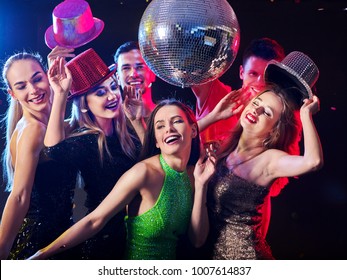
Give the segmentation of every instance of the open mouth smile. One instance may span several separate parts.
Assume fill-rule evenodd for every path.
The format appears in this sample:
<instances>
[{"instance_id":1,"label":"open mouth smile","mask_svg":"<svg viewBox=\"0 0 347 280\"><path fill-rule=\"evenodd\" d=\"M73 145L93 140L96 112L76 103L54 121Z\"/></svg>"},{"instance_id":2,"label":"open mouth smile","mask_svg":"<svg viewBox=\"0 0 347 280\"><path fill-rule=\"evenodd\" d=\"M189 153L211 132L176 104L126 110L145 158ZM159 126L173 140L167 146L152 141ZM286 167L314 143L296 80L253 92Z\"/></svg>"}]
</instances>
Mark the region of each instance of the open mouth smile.
<instances>
[{"instance_id":1,"label":"open mouth smile","mask_svg":"<svg viewBox=\"0 0 347 280\"><path fill-rule=\"evenodd\" d=\"M30 102L37 104L41 102L44 98L45 94L41 94L37 96L36 97L29 100L27 101Z\"/></svg>"}]
</instances>

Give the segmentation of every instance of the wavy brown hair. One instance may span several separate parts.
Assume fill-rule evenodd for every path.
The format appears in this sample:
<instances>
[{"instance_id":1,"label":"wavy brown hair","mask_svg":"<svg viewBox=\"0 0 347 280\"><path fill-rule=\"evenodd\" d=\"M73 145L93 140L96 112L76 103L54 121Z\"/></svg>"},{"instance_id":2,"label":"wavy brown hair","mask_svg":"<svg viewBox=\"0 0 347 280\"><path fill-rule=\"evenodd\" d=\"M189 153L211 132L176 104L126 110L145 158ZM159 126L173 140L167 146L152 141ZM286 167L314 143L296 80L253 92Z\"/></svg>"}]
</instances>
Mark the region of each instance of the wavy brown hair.
<instances>
[{"instance_id":1,"label":"wavy brown hair","mask_svg":"<svg viewBox=\"0 0 347 280\"><path fill-rule=\"evenodd\" d=\"M275 93L280 97L283 107L283 109L278 120L274 125L270 134L263 142L263 146L267 149L276 149L284 151L292 155L300 155L300 148L299 143L301 139L302 127L300 119L299 111L294 103L288 97L288 91L275 85L268 85L266 89L256 96L254 99L266 92L270 91ZM239 120L236 126L232 133L232 137L223 145L217 165L225 162L227 156L236 149L243 130ZM280 191L288 182L288 178L278 178L273 184L271 191L271 195L274 196L278 195Z\"/></svg>"}]
</instances>

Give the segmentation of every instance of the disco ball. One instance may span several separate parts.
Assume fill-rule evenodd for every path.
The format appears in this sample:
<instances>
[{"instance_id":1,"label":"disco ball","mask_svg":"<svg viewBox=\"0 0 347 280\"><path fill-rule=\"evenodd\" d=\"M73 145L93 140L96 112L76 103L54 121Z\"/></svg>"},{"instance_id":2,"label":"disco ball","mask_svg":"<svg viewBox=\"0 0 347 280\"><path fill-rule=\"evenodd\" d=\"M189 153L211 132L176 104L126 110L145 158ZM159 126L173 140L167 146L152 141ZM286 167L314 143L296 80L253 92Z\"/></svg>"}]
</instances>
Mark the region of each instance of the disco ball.
<instances>
[{"instance_id":1,"label":"disco ball","mask_svg":"<svg viewBox=\"0 0 347 280\"><path fill-rule=\"evenodd\" d=\"M240 31L236 16L232 8L226 0L153 0L148 6L141 18L138 35L140 50L147 65L158 77L175 86L188 87L209 82L221 76L231 65L236 57L239 46Z\"/></svg>"}]
</instances>

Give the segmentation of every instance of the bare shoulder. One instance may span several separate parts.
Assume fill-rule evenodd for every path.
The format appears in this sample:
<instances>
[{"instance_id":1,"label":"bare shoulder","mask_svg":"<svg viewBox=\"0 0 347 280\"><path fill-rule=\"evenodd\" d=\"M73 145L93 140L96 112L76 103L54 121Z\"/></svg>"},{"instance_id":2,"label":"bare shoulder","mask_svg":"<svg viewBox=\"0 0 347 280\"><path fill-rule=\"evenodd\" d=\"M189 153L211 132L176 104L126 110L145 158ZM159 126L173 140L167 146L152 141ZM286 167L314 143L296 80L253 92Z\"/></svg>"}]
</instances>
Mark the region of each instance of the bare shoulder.
<instances>
[{"instance_id":1,"label":"bare shoulder","mask_svg":"<svg viewBox=\"0 0 347 280\"><path fill-rule=\"evenodd\" d=\"M159 157L160 156L154 156L152 157L139 162L132 167L134 168L131 168L131 175L141 179L144 184L145 182L145 185L150 185L157 178L164 174L160 164Z\"/></svg>"},{"instance_id":2,"label":"bare shoulder","mask_svg":"<svg viewBox=\"0 0 347 280\"><path fill-rule=\"evenodd\" d=\"M45 135L46 129L46 125L40 122L34 121L29 121L21 123L16 127L17 137L16 141L19 147L27 147L27 148L36 150L37 149L41 149L43 146L43 140Z\"/></svg>"},{"instance_id":3,"label":"bare shoulder","mask_svg":"<svg viewBox=\"0 0 347 280\"><path fill-rule=\"evenodd\" d=\"M276 149L269 149L265 151L262 154L262 156L266 159L271 161L271 159L278 159L278 158L289 154L284 151Z\"/></svg>"},{"instance_id":4,"label":"bare shoulder","mask_svg":"<svg viewBox=\"0 0 347 280\"><path fill-rule=\"evenodd\" d=\"M282 158L289 155L289 154L284 151L276 149L271 149L264 151L261 155L261 162L260 166L267 166L268 171L269 170L273 170L277 168L279 161Z\"/></svg>"},{"instance_id":5,"label":"bare shoulder","mask_svg":"<svg viewBox=\"0 0 347 280\"><path fill-rule=\"evenodd\" d=\"M159 156L153 156L153 157L143 160L134 165L134 171L136 171L138 175L139 174L143 174L147 176L151 175L155 175L157 173L162 171L161 164L160 166Z\"/></svg>"}]
</instances>

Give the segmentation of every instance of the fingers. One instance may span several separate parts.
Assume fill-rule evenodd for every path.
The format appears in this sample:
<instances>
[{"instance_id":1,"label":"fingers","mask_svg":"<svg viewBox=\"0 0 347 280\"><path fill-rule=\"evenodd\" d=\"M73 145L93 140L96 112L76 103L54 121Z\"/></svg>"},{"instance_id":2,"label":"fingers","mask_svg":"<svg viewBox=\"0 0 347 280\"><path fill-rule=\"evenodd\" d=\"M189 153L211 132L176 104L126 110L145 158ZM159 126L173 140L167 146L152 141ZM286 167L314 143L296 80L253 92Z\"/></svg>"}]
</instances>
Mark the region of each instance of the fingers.
<instances>
[{"instance_id":1,"label":"fingers","mask_svg":"<svg viewBox=\"0 0 347 280\"><path fill-rule=\"evenodd\" d=\"M68 67L64 64L64 68L66 76L68 79L72 79L72 75L71 72Z\"/></svg>"},{"instance_id":2,"label":"fingers","mask_svg":"<svg viewBox=\"0 0 347 280\"><path fill-rule=\"evenodd\" d=\"M135 91L134 87L130 86L124 86L123 91L125 97L127 97L127 96L132 99L135 97Z\"/></svg>"},{"instance_id":3,"label":"fingers","mask_svg":"<svg viewBox=\"0 0 347 280\"><path fill-rule=\"evenodd\" d=\"M136 99L138 100L142 100L142 91L143 90L139 89L137 90L136 91Z\"/></svg>"},{"instance_id":4,"label":"fingers","mask_svg":"<svg viewBox=\"0 0 347 280\"><path fill-rule=\"evenodd\" d=\"M142 90L137 88L133 86L124 86L123 90L124 96L128 96L131 99L142 100Z\"/></svg>"},{"instance_id":5,"label":"fingers","mask_svg":"<svg viewBox=\"0 0 347 280\"><path fill-rule=\"evenodd\" d=\"M70 58L75 57L74 50L73 48L66 48L59 46L57 46L48 54L47 59L48 57L48 61L49 67L57 57Z\"/></svg>"},{"instance_id":6,"label":"fingers","mask_svg":"<svg viewBox=\"0 0 347 280\"><path fill-rule=\"evenodd\" d=\"M301 110L303 111L307 110L313 114L318 113L316 112L320 111L320 102L318 97L314 95L313 97L309 99L307 98L303 100L303 105L301 106Z\"/></svg>"},{"instance_id":7,"label":"fingers","mask_svg":"<svg viewBox=\"0 0 347 280\"><path fill-rule=\"evenodd\" d=\"M217 155L216 157L217 148L214 143L210 143L210 145L209 143L205 149L205 159L210 159L212 163L215 163L216 161Z\"/></svg>"},{"instance_id":8,"label":"fingers","mask_svg":"<svg viewBox=\"0 0 347 280\"><path fill-rule=\"evenodd\" d=\"M128 106L129 99L127 95L125 95L124 102L123 103L125 108L129 107Z\"/></svg>"},{"instance_id":9,"label":"fingers","mask_svg":"<svg viewBox=\"0 0 347 280\"><path fill-rule=\"evenodd\" d=\"M65 48L60 46L56 46L48 55L49 60L50 59L54 59L59 56L62 57L66 58L67 57L73 57L76 55L72 52L74 52L74 49L72 48Z\"/></svg>"},{"instance_id":10,"label":"fingers","mask_svg":"<svg viewBox=\"0 0 347 280\"><path fill-rule=\"evenodd\" d=\"M65 62L64 58L60 57L57 58L59 62L59 74L62 75L62 78L66 78L65 67Z\"/></svg>"},{"instance_id":11,"label":"fingers","mask_svg":"<svg viewBox=\"0 0 347 280\"><path fill-rule=\"evenodd\" d=\"M55 60L52 60L52 62L49 68L48 73L49 76L52 77L56 75L57 75L58 72L59 62L57 59L53 59Z\"/></svg>"},{"instance_id":12,"label":"fingers","mask_svg":"<svg viewBox=\"0 0 347 280\"><path fill-rule=\"evenodd\" d=\"M245 106L244 104L242 104L238 105L235 109L234 107L233 112L234 115L239 113L242 112Z\"/></svg>"}]
</instances>

